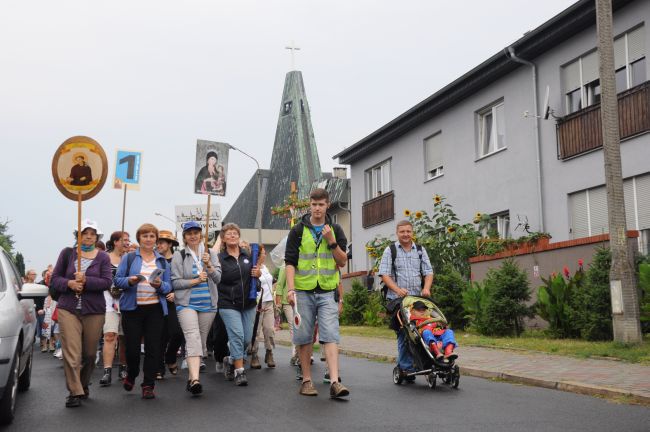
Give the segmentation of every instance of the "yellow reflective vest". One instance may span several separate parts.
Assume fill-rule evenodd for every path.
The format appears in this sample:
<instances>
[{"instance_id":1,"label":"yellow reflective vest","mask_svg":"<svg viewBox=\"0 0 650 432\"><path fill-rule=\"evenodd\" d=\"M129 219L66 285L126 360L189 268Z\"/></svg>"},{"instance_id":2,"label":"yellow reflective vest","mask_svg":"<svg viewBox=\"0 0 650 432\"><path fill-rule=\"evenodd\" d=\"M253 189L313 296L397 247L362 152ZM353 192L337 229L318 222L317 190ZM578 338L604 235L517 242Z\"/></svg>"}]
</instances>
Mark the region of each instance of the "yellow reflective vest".
<instances>
[{"instance_id":1,"label":"yellow reflective vest","mask_svg":"<svg viewBox=\"0 0 650 432\"><path fill-rule=\"evenodd\" d=\"M307 226L303 226L302 238L299 250L299 257L294 280L295 289L307 291L316 289L317 284L323 290L327 291L337 289L339 282L339 271L332 252L328 247L327 241L323 239L318 246L310 230Z\"/></svg>"}]
</instances>

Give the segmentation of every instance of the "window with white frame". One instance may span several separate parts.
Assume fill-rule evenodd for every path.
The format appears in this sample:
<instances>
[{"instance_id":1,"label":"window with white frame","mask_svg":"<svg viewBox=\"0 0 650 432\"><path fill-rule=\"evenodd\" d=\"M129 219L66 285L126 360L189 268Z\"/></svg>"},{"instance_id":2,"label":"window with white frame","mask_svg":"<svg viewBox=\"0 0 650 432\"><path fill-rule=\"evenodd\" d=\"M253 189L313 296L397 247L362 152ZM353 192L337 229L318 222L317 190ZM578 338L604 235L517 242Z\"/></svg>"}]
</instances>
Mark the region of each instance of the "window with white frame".
<instances>
[{"instance_id":1,"label":"window with white frame","mask_svg":"<svg viewBox=\"0 0 650 432\"><path fill-rule=\"evenodd\" d=\"M479 127L479 158L488 155L506 147L505 132L505 122L504 103L501 101L479 112L478 111Z\"/></svg>"},{"instance_id":2,"label":"window with white frame","mask_svg":"<svg viewBox=\"0 0 650 432\"><path fill-rule=\"evenodd\" d=\"M425 170L425 179L427 180L435 178L443 175L443 149L442 136L441 132L437 132L437 133L424 140Z\"/></svg>"},{"instance_id":3,"label":"window with white frame","mask_svg":"<svg viewBox=\"0 0 650 432\"><path fill-rule=\"evenodd\" d=\"M391 168L390 159L389 159L365 171L366 195L366 201L391 191Z\"/></svg>"},{"instance_id":4,"label":"window with white frame","mask_svg":"<svg viewBox=\"0 0 650 432\"><path fill-rule=\"evenodd\" d=\"M599 77L599 63L598 52L595 50L582 56L576 60L562 67L562 79L565 97L565 107L567 115L586 107L600 102L601 91ZM645 27L641 26L622 35L614 41L614 46L617 93L629 89L646 81L645 38Z\"/></svg>"},{"instance_id":5,"label":"window with white frame","mask_svg":"<svg viewBox=\"0 0 650 432\"><path fill-rule=\"evenodd\" d=\"M504 239L511 237L510 228L510 220L509 211L504 211L498 213L492 214L484 235L491 233L498 233L499 238Z\"/></svg>"},{"instance_id":6,"label":"window with white frame","mask_svg":"<svg viewBox=\"0 0 650 432\"><path fill-rule=\"evenodd\" d=\"M572 238L578 238L608 233L608 217L606 191L605 185L569 194L568 203L570 218L570 233ZM626 224L628 229L643 231L650 230L650 172L642 175L625 179L623 183L626 218ZM647 248L647 237L645 244L642 236L639 245L641 249Z\"/></svg>"}]
</instances>

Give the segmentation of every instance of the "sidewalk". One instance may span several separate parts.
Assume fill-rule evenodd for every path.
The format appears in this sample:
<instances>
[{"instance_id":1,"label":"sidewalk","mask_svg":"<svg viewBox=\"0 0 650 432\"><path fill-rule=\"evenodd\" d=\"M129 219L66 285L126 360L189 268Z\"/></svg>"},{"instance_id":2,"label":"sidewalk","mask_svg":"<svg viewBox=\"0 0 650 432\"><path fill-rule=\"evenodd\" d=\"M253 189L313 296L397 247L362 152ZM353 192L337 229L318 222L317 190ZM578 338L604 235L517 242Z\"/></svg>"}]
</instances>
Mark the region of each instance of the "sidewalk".
<instances>
[{"instance_id":1,"label":"sidewalk","mask_svg":"<svg viewBox=\"0 0 650 432\"><path fill-rule=\"evenodd\" d=\"M650 366L646 366L609 360L581 359L570 357L537 353L475 347L461 347L456 350L459 355L458 363L461 368L461 375L485 378L495 378L523 384L595 396L618 397L625 397L635 402L650 406ZM341 336L340 351L344 354L394 362L396 353L396 341L387 339L353 336ZM288 330L276 331L276 342L287 346L290 341Z\"/></svg>"}]
</instances>

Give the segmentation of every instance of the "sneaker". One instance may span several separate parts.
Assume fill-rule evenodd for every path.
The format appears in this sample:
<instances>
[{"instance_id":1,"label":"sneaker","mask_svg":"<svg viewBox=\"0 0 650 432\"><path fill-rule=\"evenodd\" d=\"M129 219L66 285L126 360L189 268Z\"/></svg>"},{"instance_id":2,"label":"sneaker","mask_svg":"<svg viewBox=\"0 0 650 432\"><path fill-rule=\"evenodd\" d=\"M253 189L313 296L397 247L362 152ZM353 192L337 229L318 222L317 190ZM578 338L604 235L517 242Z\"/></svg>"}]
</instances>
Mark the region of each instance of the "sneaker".
<instances>
[{"instance_id":1,"label":"sneaker","mask_svg":"<svg viewBox=\"0 0 650 432\"><path fill-rule=\"evenodd\" d=\"M128 376L127 370L127 366L125 365L120 365L119 368L119 377L122 381L123 380Z\"/></svg>"},{"instance_id":2,"label":"sneaker","mask_svg":"<svg viewBox=\"0 0 650 432\"><path fill-rule=\"evenodd\" d=\"M344 397L349 395L349 390L339 382L336 382L331 384L330 389L330 398L337 398Z\"/></svg>"},{"instance_id":3,"label":"sneaker","mask_svg":"<svg viewBox=\"0 0 650 432\"><path fill-rule=\"evenodd\" d=\"M129 379L129 377L128 376L123 379L123 388L127 391L132 391L134 386L134 381Z\"/></svg>"},{"instance_id":4,"label":"sneaker","mask_svg":"<svg viewBox=\"0 0 650 432\"><path fill-rule=\"evenodd\" d=\"M296 380L301 380L303 379L302 370L300 365L296 365L297 369Z\"/></svg>"},{"instance_id":5,"label":"sneaker","mask_svg":"<svg viewBox=\"0 0 650 432\"><path fill-rule=\"evenodd\" d=\"M99 380L100 386L105 387L105 386L109 386L111 385L112 377L112 368L104 368L104 373L101 379Z\"/></svg>"},{"instance_id":6,"label":"sneaker","mask_svg":"<svg viewBox=\"0 0 650 432\"><path fill-rule=\"evenodd\" d=\"M215 369L216 373L220 373L218 374L224 373L224 366L222 362L217 361L215 364Z\"/></svg>"},{"instance_id":7,"label":"sneaker","mask_svg":"<svg viewBox=\"0 0 650 432\"><path fill-rule=\"evenodd\" d=\"M248 383L245 371L241 371L240 373L236 374L234 379L235 383L235 385L240 386L247 386Z\"/></svg>"},{"instance_id":8,"label":"sneaker","mask_svg":"<svg viewBox=\"0 0 650 432\"><path fill-rule=\"evenodd\" d=\"M202 386L199 380L189 380L187 384L186 390L189 392L193 395L198 395L202 393Z\"/></svg>"},{"instance_id":9,"label":"sneaker","mask_svg":"<svg viewBox=\"0 0 650 432\"><path fill-rule=\"evenodd\" d=\"M250 365L251 369L261 369L261 364L258 357L257 353L253 353L251 356L251 363Z\"/></svg>"},{"instance_id":10,"label":"sneaker","mask_svg":"<svg viewBox=\"0 0 650 432\"><path fill-rule=\"evenodd\" d=\"M230 361L229 355L223 358L224 375L225 379L229 381L233 381L235 377L234 366Z\"/></svg>"},{"instance_id":11,"label":"sneaker","mask_svg":"<svg viewBox=\"0 0 650 432\"><path fill-rule=\"evenodd\" d=\"M145 399L153 399L155 398L154 387L152 386L143 386L142 389L142 398Z\"/></svg>"},{"instance_id":12,"label":"sneaker","mask_svg":"<svg viewBox=\"0 0 650 432\"><path fill-rule=\"evenodd\" d=\"M69 408L78 407L81 405L81 400L79 396L73 396L71 395L67 397L66 398L65 406Z\"/></svg>"},{"instance_id":13,"label":"sneaker","mask_svg":"<svg viewBox=\"0 0 650 432\"><path fill-rule=\"evenodd\" d=\"M327 372L324 374L323 383L327 384L331 383L331 381L329 372Z\"/></svg>"},{"instance_id":14,"label":"sneaker","mask_svg":"<svg viewBox=\"0 0 650 432\"><path fill-rule=\"evenodd\" d=\"M266 352L264 360L268 367L271 368L275 368L276 366L274 359L272 350L266 350Z\"/></svg>"},{"instance_id":15,"label":"sneaker","mask_svg":"<svg viewBox=\"0 0 650 432\"><path fill-rule=\"evenodd\" d=\"M200 367L200 372L205 372L207 368L206 364L204 360L201 360Z\"/></svg>"},{"instance_id":16,"label":"sneaker","mask_svg":"<svg viewBox=\"0 0 650 432\"><path fill-rule=\"evenodd\" d=\"M181 365L181 369L188 369L187 360L184 358L182 361Z\"/></svg>"},{"instance_id":17,"label":"sneaker","mask_svg":"<svg viewBox=\"0 0 650 432\"><path fill-rule=\"evenodd\" d=\"M301 385L299 392L299 394L307 396L317 396L318 392L314 386L311 380L307 381L304 381Z\"/></svg>"},{"instance_id":18,"label":"sneaker","mask_svg":"<svg viewBox=\"0 0 650 432\"><path fill-rule=\"evenodd\" d=\"M290 362L290 366L296 366L298 362L298 358L297 354L295 354L291 357Z\"/></svg>"},{"instance_id":19,"label":"sneaker","mask_svg":"<svg viewBox=\"0 0 650 432\"><path fill-rule=\"evenodd\" d=\"M164 378L164 377L163 373L159 372L157 373L156 374L155 379L158 380L163 380Z\"/></svg>"},{"instance_id":20,"label":"sneaker","mask_svg":"<svg viewBox=\"0 0 650 432\"><path fill-rule=\"evenodd\" d=\"M62 350L61 348L57 348L53 354L54 357L58 359L62 360L63 357Z\"/></svg>"}]
</instances>

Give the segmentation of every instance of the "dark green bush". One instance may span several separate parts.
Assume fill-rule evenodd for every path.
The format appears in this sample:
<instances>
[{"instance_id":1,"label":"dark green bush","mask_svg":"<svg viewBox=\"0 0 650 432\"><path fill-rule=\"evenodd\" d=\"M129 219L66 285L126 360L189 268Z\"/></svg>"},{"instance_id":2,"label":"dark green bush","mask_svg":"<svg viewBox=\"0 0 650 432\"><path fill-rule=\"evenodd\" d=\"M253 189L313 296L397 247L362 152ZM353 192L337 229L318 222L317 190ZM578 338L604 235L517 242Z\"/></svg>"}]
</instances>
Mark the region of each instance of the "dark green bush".
<instances>
[{"instance_id":1,"label":"dark green bush","mask_svg":"<svg viewBox=\"0 0 650 432\"><path fill-rule=\"evenodd\" d=\"M432 298L434 302L441 309L450 325L453 329L463 329L467 324L466 312L463 303L463 292L469 289L470 283L461 274L461 273L450 266L445 266L442 271L436 273L432 290Z\"/></svg>"},{"instance_id":2,"label":"dark green bush","mask_svg":"<svg viewBox=\"0 0 650 432\"><path fill-rule=\"evenodd\" d=\"M381 294L377 291L368 293L368 301L365 309L363 313L363 324L370 326L378 327L387 326L389 321L383 304Z\"/></svg>"},{"instance_id":3,"label":"dark green bush","mask_svg":"<svg viewBox=\"0 0 650 432\"><path fill-rule=\"evenodd\" d=\"M368 297L369 295L367 290L358 279L354 279L352 283L352 290L344 295L344 305L341 317L342 323L348 325L362 325L364 322L364 314L368 301Z\"/></svg>"},{"instance_id":4,"label":"dark green bush","mask_svg":"<svg viewBox=\"0 0 650 432\"><path fill-rule=\"evenodd\" d=\"M485 311L489 323L486 330L486 334L504 336L514 335L519 336L523 331L523 317L533 317L532 308L525 303L531 298L529 283L526 273L519 269L515 262L510 259L504 261L500 268L489 270L484 284L489 293Z\"/></svg>"},{"instance_id":5,"label":"dark green bush","mask_svg":"<svg viewBox=\"0 0 650 432\"><path fill-rule=\"evenodd\" d=\"M609 273L611 265L611 254L608 248L599 248L594 255L592 262L587 272L583 289L575 291L576 326L580 332L581 337L588 340L611 340L613 336L611 312L611 297L609 283Z\"/></svg>"}]
</instances>

